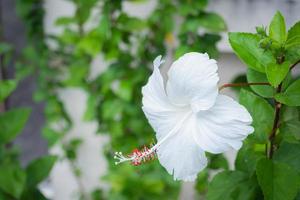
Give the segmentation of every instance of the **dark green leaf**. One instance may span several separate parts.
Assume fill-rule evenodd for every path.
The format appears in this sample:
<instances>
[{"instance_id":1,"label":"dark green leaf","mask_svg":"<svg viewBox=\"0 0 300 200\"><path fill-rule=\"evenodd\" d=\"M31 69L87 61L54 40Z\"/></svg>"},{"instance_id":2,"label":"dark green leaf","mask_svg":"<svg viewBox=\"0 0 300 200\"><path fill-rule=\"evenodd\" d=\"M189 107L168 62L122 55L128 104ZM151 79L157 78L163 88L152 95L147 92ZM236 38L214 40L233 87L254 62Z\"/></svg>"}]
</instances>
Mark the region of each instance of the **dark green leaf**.
<instances>
[{"instance_id":1,"label":"dark green leaf","mask_svg":"<svg viewBox=\"0 0 300 200\"><path fill-rule=\"evenodd\" d=\"M15 109L2 113L0 113L0 143L4 144L9 142L13 140L17 135L21 133L22 130L25 125L30 114L30 109L24 108L17 108L19 109Z\"/></svg>"},{"instance_id":2,"label":"dark green leaf","mask_svg":"<svg viewBox=\"0 0 300 200\"><path fill-rule=\"evenodd\" d=\"M277 94L275 95L275 99L280 102L289 106L300 106L300 79L299 79L294 82L282 93Z\"/></svg>"},{"instance_id":3,"label":"dark green leaf","mask_svg":"<svg viewBox=\"0 0 300 200\"><path fill-rule=\"evenodd\" d=\"M268 135L272 129L274 114L274 110L268 102L262 98L254 94L253 93L242 89L240 93L240 96L239 100L241 104L245 106L250 113L253 119L253 123L252 124L255 130L255 132L254 133L250 135L250 138L254 137L255 140L260 143L264 143L268 141Z\"/></svg>"},{"instance_id":4,"label":"dark green leaf","mask_svg":"<svg viewBox=\"0 0 300 200\"><path fill-rule=\"evenodd\" d=\"M18 166L12 165L0 165L0 189L18 199L21 195L24 188L26 179L26 175L24 171Z\"/></svg>"},{"instance_id":5,"label":"dark green leaf","mask_svg":"<svg viewBox=\"0 0 300 200\"><path fill-rule=\"evenodd\" d=\"M53 166L57 159L57 157L55 156L44 156L33 161L28 165L26 169L27 177L27 187L34 187L43 180L48 177L49 174Z\"/></svg>"},{"instance_id":6,"label":"dark green leaf","mask_svg":"<svg viewBox=\"0 0 300 200\"><path fill-rule=\"evenodd\" d=\"M198 174L198 176L196 182L195 189L200 193L205 193L207 189L209 181L208 178L209 178L209 174L208 170L204 170L202 171Z\"/></svg>"},{"instance_id":7,"label":"dark green leaf","mask_svg":"<svg viewBox=\"0 0 300 200\"><path fill-rule=\"evenodd\" d=\"M1 102L11 94L15 89L17 85L17 82L14 80L3 80L1 81L0 82L0 102Z\"/></svg>"},{"instance_id":8,"label":"dark green leaf","mask_svg":"<svg viewBox=\"0 0 300 200\"><path fill-rule=\"evenodd\" d=\"M226 200L254 200L256 195L255 196L257 185L255 181L250 181L245 173L237 171L225 171L216 175L208 187L207 200L221 200L219 199Z\"/></svg>"},{"instance_id":9,"label":"dark green leaf","mask_svg":"<svg viewBox=\"0 0 300 200\"><path fill-rule=\"evenodd\" d=\"M268 79L270 83L273 87L277 87L284 79L288 73L289 72L290 64L289 62L285 62L281 64L277 64L275 63L271 64L266 67L266 74Z\"/></svg>"},{"instance_id":10,"label":"dark green leaf","mask_svg":"<svg viewBox=\"0 0 300 200\"><path fill-rule=\"evenodd\" d=\"M250 145L246 144L240 149L237 155L235 162L235 168L238 170L246 172L251 175L255 172L256 166L258 161L265 156L264 152L259 149L260 148L254 148L258 145Z\"/></svg>"},{"instance_id":11,"label":"dark green leaf","mask_svg":"<svg viewBox=\"0 0 300 200\"><path fill-rule=\"evenodd\" d=\"M2 42L0 42L0 55L3 54L10 52L12 50L12 46L10 44Z\"/></svg>"},{"instance_id":12,"label":"dark green leaf","mask_svg":"<svg viewBox=\"0 0 300 200\"><path fill-rule=\"evenodd\" d=\"M265 67L269 65L271 63L275 63L275 60L271 52L263 49L259 47L259 43L260 39L258 35L247 33L241 33L235 32L237 33L229 33L229 41L234 51L238 56L248 67L260 72L264 73L265 71Z\"/></svg>"},{"instance_id":13,"label":"dark green leaf","mask_svg":"<svg viewBox=\"0 0 300 200\"><path fill-rule=\"evenodd\" d=\"M279 161L288 165L293 168L294 168L294 170L298 171L299 174L300 172L300 143L293 143L285 142L285 141L281 143L279 149L275 152L274 156L274 160ZM299 126L298 127L299 129Z\"/></svg>"},{"instance_id":14,"label":"dark green leaf","mask_svg":"<svg viewBox=\"0 0 300 200\"><path fill-rule=\"evenodd\" d=\"M258 162L257 166L257 170L256 172L259 184L262 189L264 194L265 200L293 200L297 194L298 186L298 180L299 176L295 170L286 164L266 159L263 159Z\"/></svg>"},{"instance_id":15,"label":"dark green leaf","mask_svg":"<svg viewBox=\"0 0 300 200\"><path fill-rule=\"evenodd\" d=\"M213 169L224 169L228 170L229 169L229 165L227 160L222 154L218 154L216 155L211 155L209 156L210 160L208 167L208 168Z\"/></svg>"},{"instance_id":16,"label":"dark green leaf","mask_svg":"<svg viewBox=\"0 0 300 200\"><path fill-rule=\"evenodd\" d=\"M286 41L286 31L285 22L284 18L279 11L277 11L272 20L270 24L269 31L269 36L274 40L282 44L283 43Z\"/></svg>"},{"instance_id":17,"label":"dark green leaf","mask_svg":"<svg viewBox=\"0 0 300 200\"><path fill-rule=\"evenodd\" d=\"M275 89L270 86L266 85L251 85L250 88L255 92L261 96L267 98L272 98L274 93ZM249 83L252 82L268 82L268 80L265 74L254 70L250 68L248 68L247 75L247 79Z\"/></svg>"}]
</instances>

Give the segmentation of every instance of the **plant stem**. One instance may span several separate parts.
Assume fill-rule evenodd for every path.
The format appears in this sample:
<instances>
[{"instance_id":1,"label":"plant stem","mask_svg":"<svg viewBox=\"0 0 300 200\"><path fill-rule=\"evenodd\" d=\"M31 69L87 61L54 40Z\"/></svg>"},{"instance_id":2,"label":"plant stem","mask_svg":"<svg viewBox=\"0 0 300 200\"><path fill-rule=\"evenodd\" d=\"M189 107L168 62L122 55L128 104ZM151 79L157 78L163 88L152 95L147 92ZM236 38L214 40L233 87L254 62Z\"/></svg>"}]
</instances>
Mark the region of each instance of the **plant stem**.
<instances>
[{"instance_id":1,"label":"plant stem","mask_svg":"<svg viewBox=\"0 0 300 200\"><path fill-rule=\"evenodd\" d=\"M270 146L269 157L270 159L274 156L273 155L275 148L275 138L276 134L279 124L280 117L281 103L280 103L275 100L275 115L272 130L270 135L269 136ZM282 88L282 82L277 88L276 93L280 93Z\"/></svg>"},{"instance_id":2,"label":"plant stem","mask_svg":"<svg viewBox=\"0 0 300 200\"><path fill-rule=\"evenodd\" d=\"M251 83L231 83L225 84L219 87L219 91L220 91L225 88L230 87L241 87L253 85L271 85L267 82L255 82Z\"/></svg>"},{"instance_id":3,"label":"plant stem","mask_svg":"<svg viewBox=\"0 0 300 200\"><path fill-rule=\"evenodd\" d=\"M300 60L299 60L293 64L290 68L291 71L296 65L300 63Z\"/></svg>"}]
</instances>

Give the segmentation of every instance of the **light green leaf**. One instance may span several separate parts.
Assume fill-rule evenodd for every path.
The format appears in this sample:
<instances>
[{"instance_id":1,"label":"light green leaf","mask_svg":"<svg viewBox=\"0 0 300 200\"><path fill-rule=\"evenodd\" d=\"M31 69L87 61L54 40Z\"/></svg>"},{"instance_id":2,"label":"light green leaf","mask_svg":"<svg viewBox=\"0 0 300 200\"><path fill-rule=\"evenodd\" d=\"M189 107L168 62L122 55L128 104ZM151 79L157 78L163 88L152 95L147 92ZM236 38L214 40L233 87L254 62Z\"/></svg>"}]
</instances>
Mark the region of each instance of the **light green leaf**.
<instances>
[{"instance_id":1,"label":"light green leaf","mask_svg":"<svg viewBox=\"0 0 300 200\"><path fill-rule=\"evenodd\" d=\"M256 195L257 183L254 181L249 180L247 174L237 171L225 171L216 175L209 185L208 188L208 192L206 198L208 200L221 200L219 199L226 200L254 200Z\"/></svg>"},{"instance_id":2,"label":"light green leaf","mask_svg":"<svg viewBox=\"0 0 300 200\"><path fill-rule=\"evenodd\" d=\"M260 39L258 35L247 33L241 33L235 32L237 33L229 33L229 41L234 51L238 56L248 67L260 72L264 73L265 71L265 67L267 66L271 63L276 63L274 58L271 52L263 49L259 47L259 43Z\"/></svg>"},{"instance_id":3,"label":"light green leaf","mask_svg":"<svg viewBox=\"0 0 300 200\"><path fill-rule=\"evenodd\" d=\"M263 159L258 162L256 174L257 174L258 182L261 187L264 194L265 200L293 200L297 194L298 186L298 180L299 176L295 170L286 164L266 159Z\"/></svg>"},{"instance_id":4,"label":"light green leaf","mask_svg":"<svg viewBox=\"0 0 300 200\"><path fill-rule=\"evenodd\" d=\"M269 31L269 36L274 40L282 44L283 43L286 41L286 31L285 22L284 18L279 11L277 11L272 20L270 24Z\"/></svg>"},{"instance_id":5,"label":"light green leaf","mask_svg":"<svg viewBox=\"0 0 300 200\"><path fill-rule=\"evenodd\" d=\"M62 17L58 18L55 22L55 25L60 26L64 26L69 25L75 23L76 23L76 19L72 17Z\"/></svg>"},{"instance_id":6,"label":"light green leaf","mask_svg":"<svg viewBox=\"0 0 300 200\"><path fill-rule=\"evenodd\" d=\"M95 119L96 115L96 109L98 102L98 96L94 94L89 94L89 96L86 103L86 110L84 114L83 119L85 121L91 121Z\"/></svg>"},{"instance_id":7,"label":"light green leaf","mask_svg":"<svg viewBox=\"0 0 300 200\"><path fill-rule=\"evenodd\" d=\"M296 24L289 29L286 43L285 47L288 48L294 47L296 46L300 46L300 22L297 22Z\"/></svg>"},{"instance_id":8,"label":"light green leaf","mask_svg":"<svg viewBox=\"0 0 300 200\"><path fill-rule=\"evenodd\" d=\"M282 93L280 93L275 95L275 99L280 102L289 106L300 106L300 79L299 79L294 82Z\"/></svg>"},{"instance_id":9,"label":"light green leaf","mask_svg":"<svg viewBox=\"0 0 300 200\"><path fill-rule=\"evenodd\" d=\"M272 86L276 88L284 79L288 73L289 72L290 64L289 62L283 62L282 64L278 64L274 63L267 66L266 69L266 74L269 81Z\"/></svg>"},{"instance_id":10,"label":"light green leaf","mask_svg":"<svg viewBox=\"0 0 300 200\"><path fill-rule=\"evenodd\" d=\"M266 85L251 85L250 88L255 92L261 96L267 98L272 98L275 91L275 89L270 86ZM250 68L248 68L247 73L247 79L249 83L252 82L268 82L268 80L265 74L254 70Z\"/></svg>"},{"instance_id":11,"label":"light green leaf","mask_svg":"<svg viewBox=\"0 0 300 200\"><path fill-rule=\"evenodd\" d=\"M13 80L3 80L1 81L0 82L0 102L1 102L11 94L15 89L17 85L17 81Z\"/></svg>"},{"instance_id":12,"label":"light green leaf","mask_svg":"<svg viewBox=\"0 0 300 200\"><path fill-rule=\"evenodd\" d=\"M19 109L15 109L2 113L0 113L0 144L5 144L11 141L19 134L20 134L27 121L30 114L31 110L26 108L17 108Z\"/></svg>"},{"instance_id":13,"label":"light green leaf","mask_svg":"<svg viewBox=\"0 0 300 200\"><path fill-rule=\"evenodd\" d=\"M126 101L130 101L132 97L132 89L133 91L132 85L133 85L132 81L128 80L121 80L119 85L118 86L118 87L114 92L117 96Z\"/></svg>"},{"instance_id":14,"label":"light green leaf","mask_svg":"<svg viewBox=\"0 0 300 200\"><path fill-rule=\"evenodd\" d=\"M19 166L11 165L5 164L7 165L0 165L0 189L5 192L11 195L17 199L20 197L24 188L26 179L26 175L25 173Z\"/></svg>"},{"instance_id":15,"label":"light green leaf","mask_svg":"<svg viewBox=\"0 0 300 200\"><path fill-rule=\"evenodd\" d=\"M226 24L225 22L221 16L215 13L206 13L197 18L199 21L199 25L211 31L217 32L224 31L228 28L226 28ZM189 21L188 19L187 22Z\"/></svg>"},{"instance_id":16,"label":"light green leaf","mask_svg":"<svg viewBox=\"0 0 300 200\"><path fill-rule=\"evenodd\" d=\"M57 157L48 155L48 156L41 157L33 161L28 165L26 169L27 177L27 187L34 187L43 180L48 177L49 174L51 170L57 159Z\"/></svg>"},{"instance_id":17,"label":"light green leaf","mask_svg":"<svg viewBox=\"0 0 300 200\"><path fill-rule=\"evenodd\" d=\"M254 138L258 143L266 143L268 140L268 135L272 129L274 114L274 110L270 104L264 99L256 95L249 91L241 89L240 96L239 100L241 104L245 106L250 113L253 119L253 123L252 124L255 130L254 133L249 136L250 138Z\"/></svg>"},{"instance_id":18,"label":"light green leaf","mask_svg":"<svg viewBox=\"0 0 300 200\"><path fill-rule=\"evenodd\" d=\"M279 149L275 152L274 156L274 160L279 161L288 165L300 173L300 143L293 143L285 142L285 141L280 144ZM298 128L300 127L299 125Z\"/></svg>"}]
</instances>

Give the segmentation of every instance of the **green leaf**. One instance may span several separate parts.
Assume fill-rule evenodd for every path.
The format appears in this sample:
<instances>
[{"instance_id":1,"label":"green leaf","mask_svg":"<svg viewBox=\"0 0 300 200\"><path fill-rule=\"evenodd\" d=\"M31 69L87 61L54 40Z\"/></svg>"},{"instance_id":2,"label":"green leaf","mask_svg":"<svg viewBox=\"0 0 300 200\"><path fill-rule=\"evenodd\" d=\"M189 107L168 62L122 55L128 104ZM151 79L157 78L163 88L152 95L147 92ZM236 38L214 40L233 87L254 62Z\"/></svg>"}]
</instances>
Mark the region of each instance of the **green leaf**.
<instances>
[{"instance_id":1,"label":"green leaf","mask_svg":"<svg viewBox=\"0 0 300 200\"><path fill-rule=\"evenodd\" d=\"M222 154L218 154L216 155L211 155L209 156L210 160L208 167L208 168L213 169L224 169L228 170L229 169L229 165L227 160Z\"/></svg>"},{"instance_id":2,"label":"green leaf","mask_svg":"<svg viewBox=\"0 0 300 200\"><path fill-rule=\"evenodd\" d=\"M95 119L96 115L96 109L98 102L98 96L94 94L89 94L86 104L86 108L83 118L84 121L91 121Z\"/></svg>"},{"instance_id":3,"label":"green leaf","mask_svg":"<svg viewBox=\"0 0 300 200\"><path fill-rule=\"evenodd\" d=\"M20 134L27 121L30 114L31 110L26 108L17 108L19 109L14 109L7 112L1 113L0 114L0 144L4 144L9 142L13 140L18 134Z\"/></svg>"},{"instance_id":4,"label":"green leaf","mask_svg":"<svg viewBox=\"0 0 300 200\"><path fill-rule=\"evenodd\" d=\"M300 167L299 169L300 163L300 143L291 143L283 141L280 145L279 149L276 152L275 150L274 159L275 161L279 161L288 165L298 172L299 174L300 172ZM299 129L299 126L298 127Z\"/></svg>"},{"instance_id":5,"label":"green leaf","mask_svg":"<svg viewBox=\"0 0 300 200\"><path fill-rule=\"evenodd\" d=\"M254 138L257 142L262 143L266 143L268 140L268 135L272 129L274 114L274 110L270 104L267 101L251 92L242 89L240 93L240 97L239 100L241 104L245 106L250 113L253 119L253 123L252 124L255 130L253 134L250 135L250 138Z\"/></svg>"},{"instance_id":6,"label":"green leaf","mask_svg":"<svg viewBox=\"0 0 300 200\"><path fill-rule=\"evenodd\" d=\"M55 22L55 25L60 26L64 26L69 25L75 23L76 23L76 19L72 17L62 17L58 18Z\"/></svg>"},{"instance_id":7,"label":"green leaf","mask_svg":"<svg viewBox=\"0 0 300 200\"><path fill-rule=\"evenodd\" d=\"M217 32L224 31L228 28L226 28L226 24L225 22L221 16L215 13L206 13L197 18L199 21L199 25L211 31ZM186 21L189 22L189 20Z\"/></svg>"},{"instance_id":8,"label":"green leaf","mask_svg":"<svg viewBox=\"0 0 300 200\"><path fill-rule=\"evenodd\" d=\"M237 171L225 171L216 175L209 185L208 188L208 192L206 198L208 200L221 200L219 199L226 200L254 200L256 195L257 185L254 181L249 180L247 174Z\"/></svg>"},{"instance_id":9,"label":"green leaf","mask_svg":"<svg viewBox=\"0 0 300 200\"><path fill-rule=\"evenodd\" d=\"M300 22L297 22L296 24L289 29L286 43L285 47L288 48L294 47L296 46L300 46Z\"/></svg>"},{"instance_id":10,"label":"green leaf","mask_svg":"<svg viewBox=\"0 0 300 200\"><path fill-rule=\"evenodd\" d=\"M12 46L10 44L2 42L0 42L0 55L3 54L10 52L12 50Z\"/></svg>"},{"instance_id":11,"label":"green leaf","mask_svg":"<svg viewBox=\"0 0 300 200\"><path fill-rule=\"evenodd\" d=\"M300 125L300 121L297 119L292 119L294 120L290 120L283 122L282 123L280 127L280 132L285 140L293 141L296 140L300 140L300 131L299 129Z\"/></svg>"},{"instance_id":12,"label":"green leaf","mask_svg":"<svg viewBox=\"0 0 300 200\"><path fill-rule=\"evenodd\" d=\"M270 24L269 31L269 36L274 40L282 44L283 43L286 41L286 30L284 17L282 15L279 11L277 11L272 20Z\"/></svg>"},{"instance_id":13,"label":"green leaf","mask_svg":"<svg viewBox=\"0 0 300 200\"><path fill-rule=\"evenodd\" d=\"M275 95L275 99L280 102L289 106L300 106L300 79L299 79L294 82L282 93L277 94Z\"/></svg>"},{"instance_id":14,"label":"green leaf","mask_svg":"<svg viewBox=\"0 0 300 200\"><path fill-rule=\"evenodd\" d=\"M290 64L289 62L284 62L281 64L276 64L276 63L268 65L266 68L266 74L268 79L272 86L276 88L284 79L288 73L289 72Z\"/></svg>"},{"instance_id":15,"label":"green leaf","mask_svg":"<svg viewBox=\"0 0 300 200\"><path fill-rule=\"evenodd\" d=\"M234 51L238 56L248 67L260 72L264 73L265 71L265 67L269 65L271 63L276 63L274 58L271 52L263 49L259 47L259 43L260 39L258 35L247 33L241 33L235 32L237 33L229 33L229 41Z\"/></svg>"},{"instance_id":16,"label":"green leaf","mask_svg":"<svg viewBox=\"0 0 300 200\"><path fill-rule=\"evenodd\" d=\"M251 175L255 172L256 167L257 163L260 159L265 157L264 152L260 151L261 150L256 150L255 146L250 145L252 146L245 144L247 145L243 145L243 146L239 151L236 158L235 163L235 168L238 170L243 171Z\"/></svg>"},{"instance_id":17,"label":"green leaf","mask_svg":"<svg viewBox=\"0 0 300 200\"><path fill-rule=\"evenodd\" d=\"M130 101L132 97L133 88L132 86L133 84L131 80L121 80L118 85L118 86L114 91L115 94L122 99L126 101Z\"/></svg>"},{"instance_id":18,"label":"green leaf","mask_svg":"<svg viewBox=\"0 0 300 200\"><path fill-rule=\"evenodd\" d=\"M0 102L1 102L11 94L15 89L17 85L17 81L13 80L3 80L1 81L0 82Z\"/></svg>"},{"instance_id":19,"label":"green leaf","mask_svg":"<svg viewBox=\"0 0 300 200\"><path fill-rule=\"evenodd\" d=\"M255 92L261 96L265 98L272 98L274 93L275 93L275 89L270 86L266 85L251 85L250 88ZM248 68L247 73L247 78L248 82L268 82L268 80L265 74L254 70L250 68Z\"/></svg>"},{"instance_id":20,"label":"green leaf","mask_svg":"<svg viewBox=\"0 0 300 200\"><path fill-rule=\"evenodd\" d=\"M7 165L0 165L0 189L18 199L21 195L24 188L26 179L26 175L24 171L18 166L12 165Z\"/></svg>"},{"instance_id":21,"label":"green leaf","mask_svg":"<svg viewBox=\"0 0 300 200\"><path fill-rule=\"evenodd\" d=\"M293 200L297 194L298 186L298 180L299 176L295 170L286 164L266 159L263 159L258 162L256 174L257 174L258 182L261 187L264 194L265 200Z\"/></svg>"},{"instance_id":22,"label":"green leaf","mask_svg":"<svg viewBox=\"0 0 300 200\"><path fill-rule=\"evenodd\" d=\"M196 180L195 188L197 191L197 192L201 193L205 193L207 189L209 181L208 179L209 177L209 173L207 169L202 171L198 174L198 176Z\"/></svg>"},{"instance_id":23,"label":"green leaf","mask_svg":"<svg viewBox=\"0 0 300 200\"><path fill-rule=\"evenodd\" d=\"M33 161L28 165L26 169L27 177L27 183L26 187L33 188L43 180L48 177L49 174L51 170L57 159L57 157L48 155L37 159Z\"/></svg>"}]
</instances>

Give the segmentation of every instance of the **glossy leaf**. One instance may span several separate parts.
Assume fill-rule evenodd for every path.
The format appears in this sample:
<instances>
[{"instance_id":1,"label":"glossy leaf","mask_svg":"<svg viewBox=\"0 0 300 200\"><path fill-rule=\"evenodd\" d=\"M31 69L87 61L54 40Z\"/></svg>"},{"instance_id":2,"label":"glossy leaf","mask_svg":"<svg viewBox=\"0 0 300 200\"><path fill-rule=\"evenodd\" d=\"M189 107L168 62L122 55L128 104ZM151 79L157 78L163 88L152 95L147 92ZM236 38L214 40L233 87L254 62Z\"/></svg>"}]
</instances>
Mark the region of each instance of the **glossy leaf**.
<instances>
[{"instance_id":1,"label":"glossy leaf","mask_svg":"<svg viewBox=\"0 0 300 200\"><path fill-rule=\"evenodd\" d=\"M288 73L290 68L290 64L289 62L285 62L281 64L277 64L275 63L271 64L266 67L266 74L269 81L272 86L276 88L284 79Z\"/></svg>"},{"instance_id":2,"label":"glossy leaf","mask_svg":"<svg viewBox=\"0 0 300 200\"><path fill-rule=\"evenodd\" d=\"M248 67L260 72L264 73L265 71L265 67L272 63L275 63L275 60L271 52L263 49L259 47L259 43L260 39L258 35L247 33L241 33L235 32L237 33L229 33L229 41L234 51L238 56Z\"/></svg>"},{"instance_id":3,"label":"glossy leaf","mask_svg":"<svg viewBox=\"0 0 300 200\"><path fill-rule=\"evenodd\" d=\"M272 98L274 93L275 93L275 89L270 86L266 85L251 85L250 88L256 93L265 98ZM247 73L247 79L249 83L254 82L268 82L268 80L265 74L254 70L250 68L248 68Z\"/></svg>"},{"instance_id":4,"label":"glossy leaf","mask_svg":"<svg viewBox=\"0 0 300 200\"><path fill-rule=\"evenodd\" d=\"M290 47L300 46L300 22L297 22L296 24L289 29L286 43L286 48L292 48Z\"/></svg>"},{"instance_id":5,"label":"glossy leaf","mask_svg":"<svg viewBox=\"0 0 300 200\"><path fill-rule=\"evenodd\" d=\"M272 128L274 115L274 110L270 104L267 101L251 92L242 89L240 93L240 97L239 100L241 104L245 106L250 113L253 119L253 123L252 124L255 130L254 133L249 136L250 138L254 138L257 142L262 143L264 143L268 141L268 135L270 132Z\"/></svg>"},{"instance_id":6,"label":"glossy leaf","mask_svg":"<svg viewBox=\"0 0 300 200\"><path fill-rule=\"evenodd\" d=\"M258 182L261 187L264 194L264 200L281 200L283 199L288 200L294 200L297 193L298 187L298 182L299 174L292 168L288 165L283 163L265 159L258 161L256 175L257 173Z\"/></svg>"},{"instance_id":7,"label":"glossy leaf","mask_svg":"<svg viewBox=\"0 0 300 200\"><path fill-rule=\"evenodd\" d=\"M300 79L299 79L294 82L283 92L275 95L275 99L280 102L289 106L300 106Z\"/></svg>"},{"instance_id":8,"label":"glossy leaf","mask_svg":"<svg viewBox=\"0 0 300 200\"><path fill-rule=\"evenodd\" d=\"M226 200L254 200L256 195L256 191L257 185L255 182L249 180L246 174L242 172L236 171L225 171L216 175L209 185L208 188L208 192L206 198L208 200L221 200L219 199Z\"/></svg>"},{"instance_id":9,"label":"glossy leaf","mask_svg":"<svg viewBox=\"0 0 300 200\"><path fill-rule=\"evenodd\" d=\"M279 11L277 11L272 20L270 24L269 31L269 36L274 40L280 43L284 43L286 39L286 31L285 22L284 18Z\"/></svg>"},{"instance_id":10,"label":"glossy leaf","mask_svg":"<svg viewBox=\"0 0 300 200\"><path fill-rule=\"evenodd\" d=\"M284 140L284 142L280 144L279 149L275 152L274 156L274 160L279 161L288 165L300 173L300 167L299 169L300 163L300 145L299 141L298 143L292 142L294 143L286 142ZM299 129L299 126L298 127Z\"/></svg>"}]
</instances>

